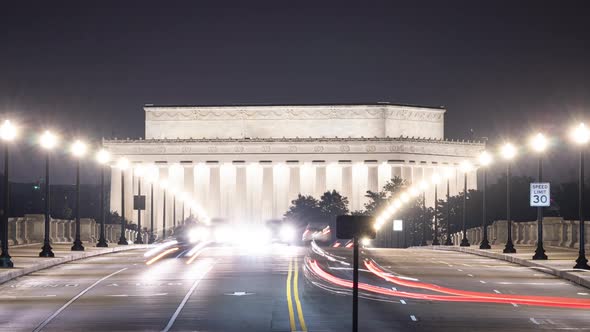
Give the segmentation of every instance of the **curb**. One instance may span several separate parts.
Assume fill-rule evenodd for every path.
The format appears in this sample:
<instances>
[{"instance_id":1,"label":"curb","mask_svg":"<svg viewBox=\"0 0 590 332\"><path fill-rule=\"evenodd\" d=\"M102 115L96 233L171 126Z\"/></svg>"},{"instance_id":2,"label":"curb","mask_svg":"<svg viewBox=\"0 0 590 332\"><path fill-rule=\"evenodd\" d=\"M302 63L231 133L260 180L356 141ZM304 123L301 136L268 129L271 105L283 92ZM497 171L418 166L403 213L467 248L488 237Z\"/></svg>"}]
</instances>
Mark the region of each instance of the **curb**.
<instances>
[{"instance_id":1,"label":"curb","mask_svg":"<svg viewBox=\"0 0 590 332\"><path fill-rule=\"evenodd\" d=\"M572 282L581 286L588 288L590 288L590 279L586 279L572 272L559 270L528 260L508 255L471 248L450 246L431 246L430 249L435 250L461 252L481 256L505 261L524 266L538 268L540 272L547 273Z\"/></svg>"},{"instance_id":2,"label":"curb","mask_svg":"<svg viewBox=\"0 0 590 332\"><path fill-rule=\"evenodd\" d=\"M4 283L11 280L37 271L70 262L91 257L112 253L131 250L148 248L151 245L131 245L127 246L120 246L92 251L93 252L85 252L81 254L72 254L57 258L48 258L40 263L24 268L13 268L4 273L0 274L0 284Z\"/></svg>"}]
</instances>

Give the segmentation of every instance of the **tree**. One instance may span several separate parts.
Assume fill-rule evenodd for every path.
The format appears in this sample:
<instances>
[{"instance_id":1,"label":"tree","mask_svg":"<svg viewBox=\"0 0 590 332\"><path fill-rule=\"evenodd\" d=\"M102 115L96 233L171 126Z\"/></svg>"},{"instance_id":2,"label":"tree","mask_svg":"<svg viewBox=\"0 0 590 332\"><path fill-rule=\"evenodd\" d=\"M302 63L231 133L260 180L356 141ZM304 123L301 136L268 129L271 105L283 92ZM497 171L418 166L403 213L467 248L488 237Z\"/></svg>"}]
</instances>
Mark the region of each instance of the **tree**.
<instances>
[{"instance_id":1,"label":"tree","mask_svg":"<svg viewBox=\"0 0 590 332\"><path fill-rule=\"evenodd\" d=\"M348 204L348 199L340 194L335 190L324 192L318 203L320 210L322 218L327 221L330 227L332 239L335 239L336 220L337 216L341 215L345 215L349 213Z\"/></svg>"},{"instance_id":2,"label":"tree","mask_svg":"<svg viewBox=\"0 0 590 332\"><path fill-rule=\"evenodd\" d=\"M320 222L322 219L322 213L319 205L319 201L310 195L303 195L299 194L297 198L291 201L291 205L288 211L284 214L284 218L299 227L303 227L309 223Z\"/></svg>"}]
</instances>

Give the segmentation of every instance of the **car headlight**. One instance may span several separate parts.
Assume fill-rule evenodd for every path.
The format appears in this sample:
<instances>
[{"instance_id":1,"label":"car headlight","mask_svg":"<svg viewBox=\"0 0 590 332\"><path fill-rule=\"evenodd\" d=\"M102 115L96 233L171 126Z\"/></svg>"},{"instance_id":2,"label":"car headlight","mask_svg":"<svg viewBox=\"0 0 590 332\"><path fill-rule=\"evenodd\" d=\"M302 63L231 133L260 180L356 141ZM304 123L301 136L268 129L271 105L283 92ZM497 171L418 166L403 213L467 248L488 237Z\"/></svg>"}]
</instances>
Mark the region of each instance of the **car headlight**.
<instances>
[{"instance_id":1,"label":"car headlight","mask_svg":"<svg viewBox=\"0 0 590 332\"><path fill-rule=\"evenodd\" d=\"M294 239L295 235L295 229L290 225L283 225L280 230L280 237L282 241L287 242L291 241Z\"/></svg>"}]
</instances>

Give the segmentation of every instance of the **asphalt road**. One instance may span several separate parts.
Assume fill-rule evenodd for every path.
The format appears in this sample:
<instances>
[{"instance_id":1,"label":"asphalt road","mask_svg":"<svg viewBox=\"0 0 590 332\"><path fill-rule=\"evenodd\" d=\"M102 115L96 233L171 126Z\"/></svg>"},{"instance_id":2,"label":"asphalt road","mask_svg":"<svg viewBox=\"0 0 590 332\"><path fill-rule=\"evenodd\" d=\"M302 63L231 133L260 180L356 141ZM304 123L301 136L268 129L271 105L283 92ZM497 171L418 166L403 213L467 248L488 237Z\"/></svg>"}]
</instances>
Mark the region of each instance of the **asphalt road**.
<instances>
[{"instance_id":1,"label":"asphalt road","mask_svg":"<svg viewBox=\"0 0 590 332\"><path fill-rule=\"evenodd\" d=\"M342 259L327 258L304 248L277 245L253 250L225 247L208 247L191 261L181 255L184 250L176 250L147 266L143 250L128 251L77 261L41 271L0 285L0 331L298 331L345 331L350 329L351 301L348 289L321 278L309 269L309 262L316 262L330 275L343 279L351 279L351 269L346 263L350 256L350 249L332 249L328 252ZM590 329L590 312L586 309L544 307L503 303L447 302L412 299L401 296L389 296L363 291L360 303L360 331L517 331ZM424 250L365 250L362 257L372 257L388 273L455 289L490 293L555 296L590 300L589 290L532 269L490 259L460 253ZM424 294L433 292L393 284L365 270L361 274L361 282L385 288Z\"/></svg>"}]
</instances>

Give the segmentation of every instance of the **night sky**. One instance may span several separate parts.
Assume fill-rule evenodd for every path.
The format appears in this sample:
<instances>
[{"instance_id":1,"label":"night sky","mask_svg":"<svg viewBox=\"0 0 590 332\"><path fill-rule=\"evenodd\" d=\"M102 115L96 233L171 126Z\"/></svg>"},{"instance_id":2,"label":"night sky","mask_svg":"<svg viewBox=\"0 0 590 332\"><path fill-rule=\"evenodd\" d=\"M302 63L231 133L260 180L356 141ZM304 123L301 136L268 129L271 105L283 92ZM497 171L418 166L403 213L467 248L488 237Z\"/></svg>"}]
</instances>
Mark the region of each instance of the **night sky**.
<instances>
[{"instance_id":1,"label":"night sky","mask_svg":"<svg viewBox=\"0 0 590 332\"><path fill-rule=\"evenodd\" d=\"M510 136L520 138L539 128L559 134L574 121L590 120L590 11L583 1L390 1L376 2L274 1L266 2L252 1L227 2L223 1L93 1L16 1L1 4L0 13L0 113L24 126L26 142L18 144L13 157L13 181L29 181L42 176L43 169L31 135L45 127L56 128L68 139L78 134L96 142L102 137L143 137L143 104L207 104L392 102L447 107L446 137L461 139L487 137L494 143ZM72 183L70 168L62 166L54 172L58 182ZM568 176L575 166L573 161L552 171L559 176ZM95 170L87 166L84 182L95 181ZM68 160L63 154L55 159Z\"/></svg>"}]
</instances>

